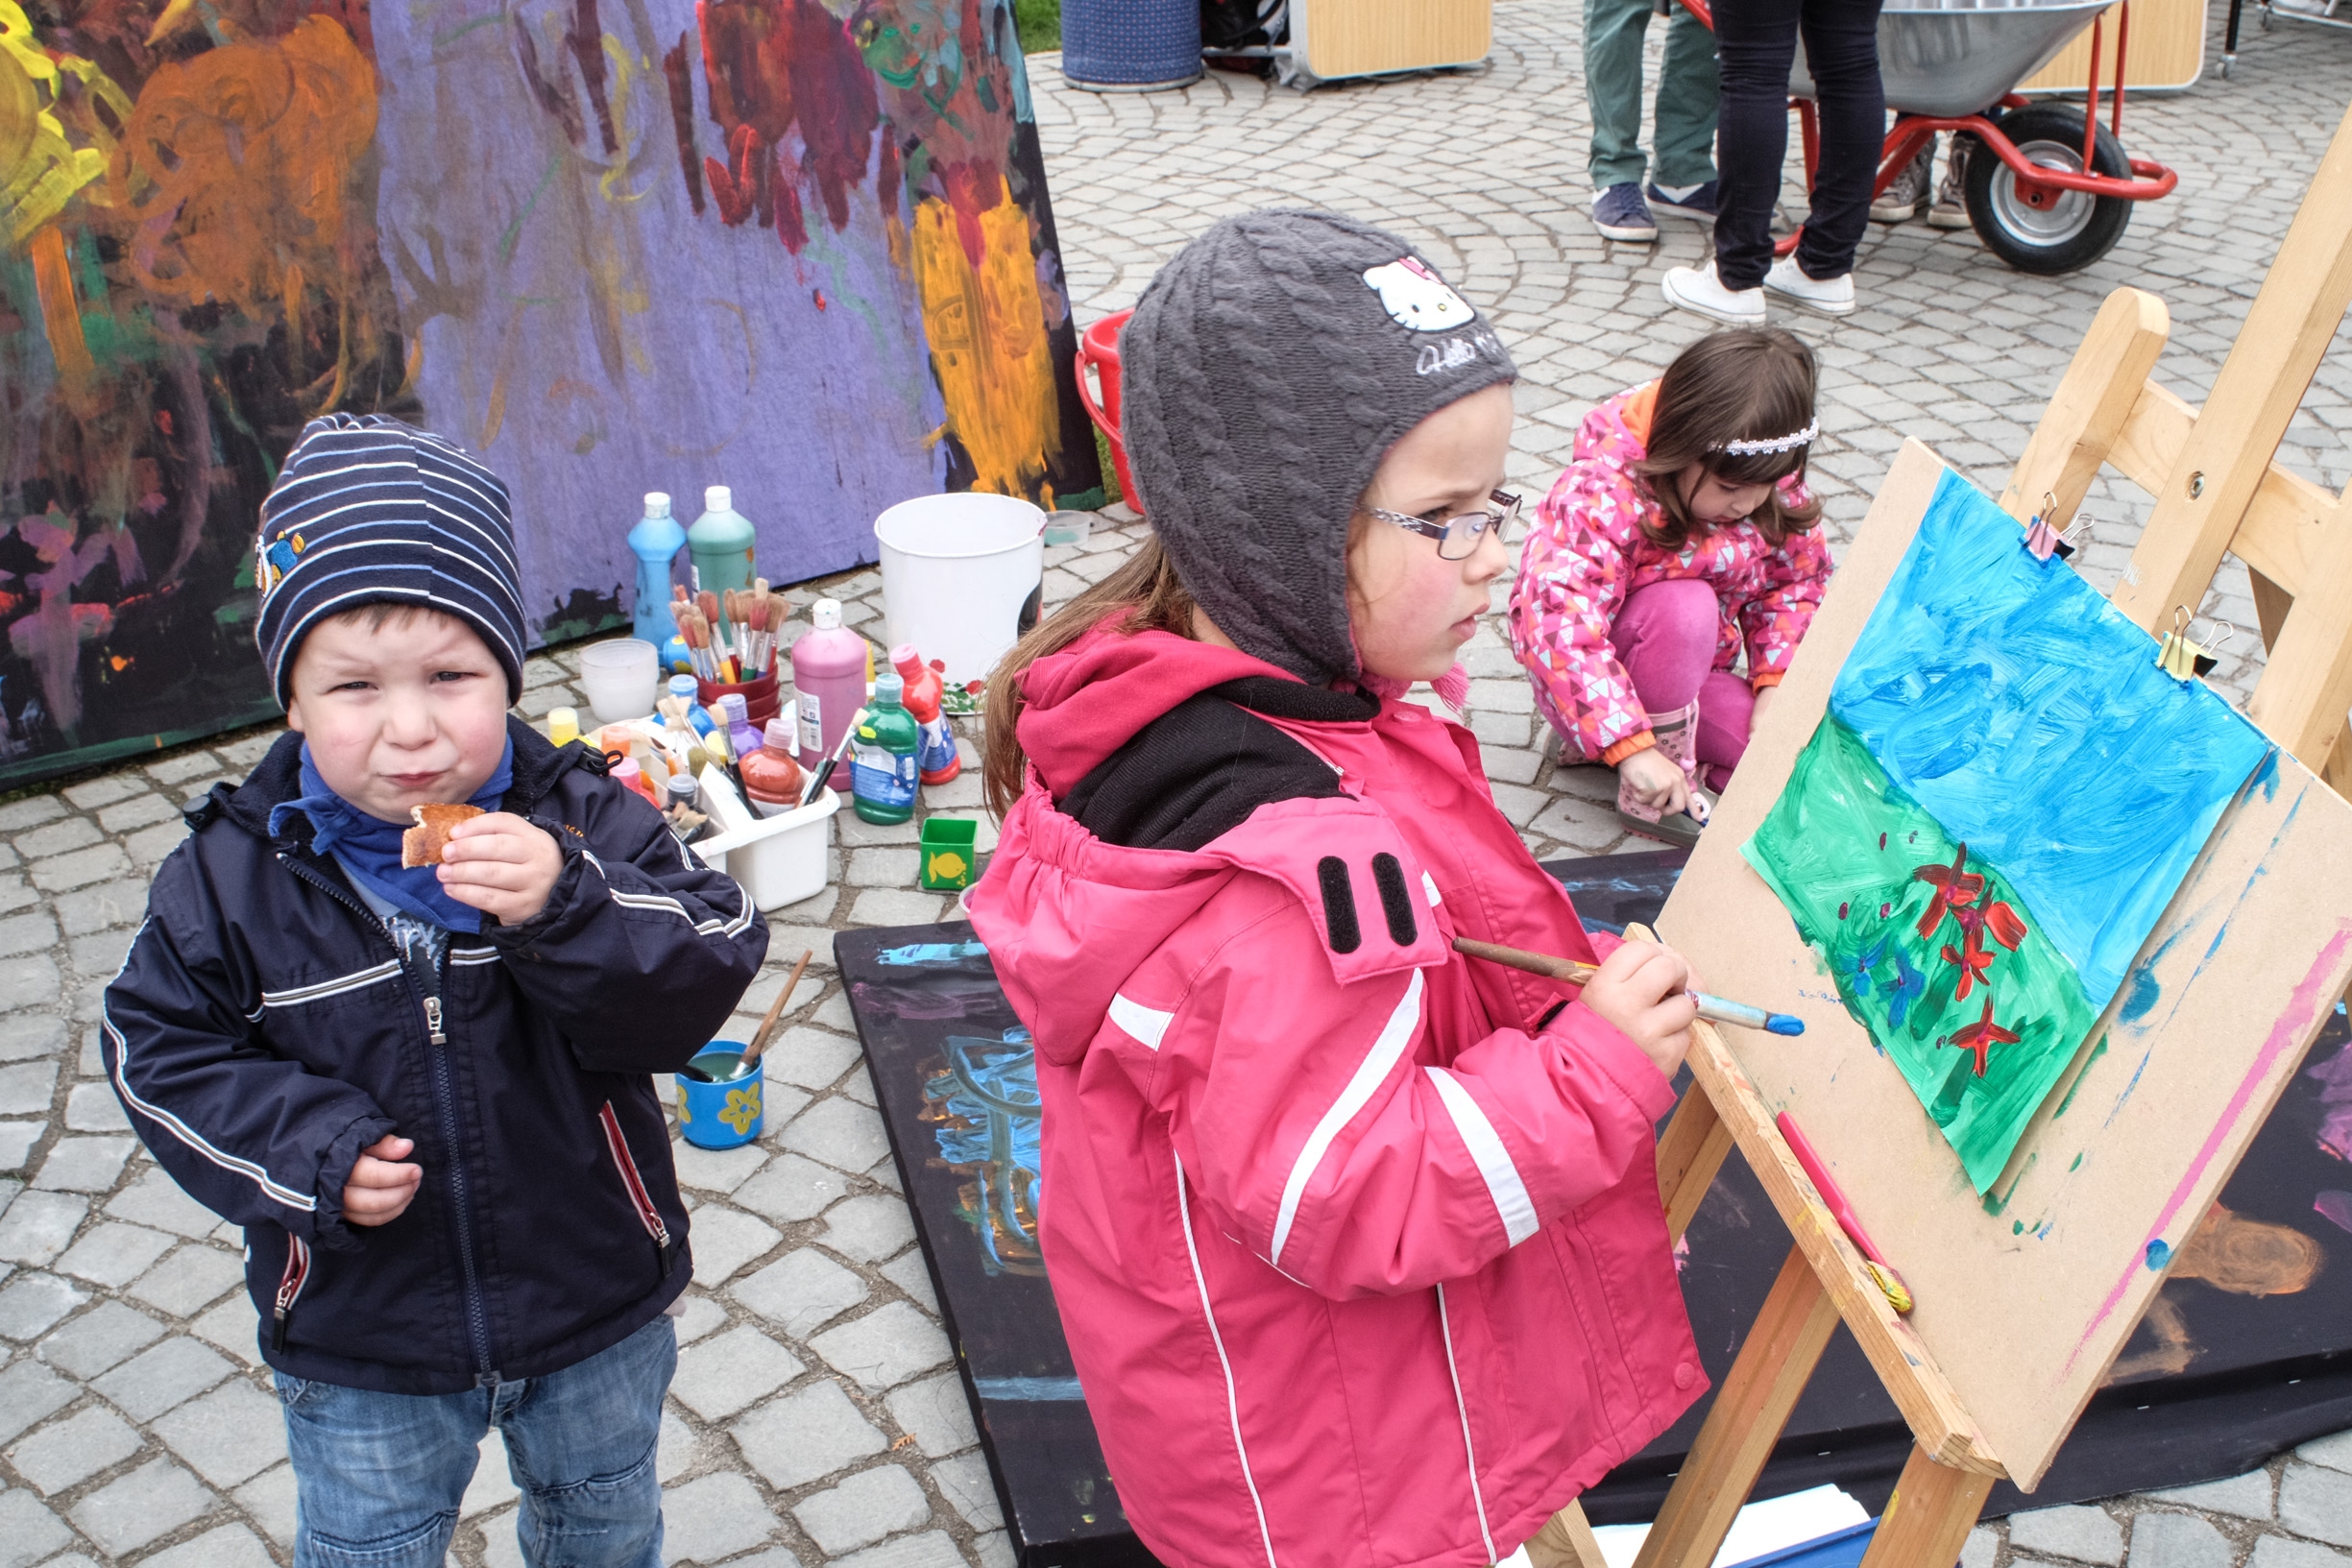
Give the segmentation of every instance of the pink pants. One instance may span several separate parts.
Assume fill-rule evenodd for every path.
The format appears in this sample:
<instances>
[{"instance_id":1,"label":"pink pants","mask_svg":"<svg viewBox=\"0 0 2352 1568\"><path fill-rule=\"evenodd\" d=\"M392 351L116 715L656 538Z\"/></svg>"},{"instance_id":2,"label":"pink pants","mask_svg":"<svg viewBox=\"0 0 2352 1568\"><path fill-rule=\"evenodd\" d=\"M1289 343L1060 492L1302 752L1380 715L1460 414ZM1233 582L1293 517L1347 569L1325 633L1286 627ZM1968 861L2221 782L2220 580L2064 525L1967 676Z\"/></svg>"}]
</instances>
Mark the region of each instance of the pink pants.
<instances>
[{"instance_id":1,"label":"pink pants","mask_svg":"<svg viewBox=\"0 0 2352 1568\"><path fill-rule=\"evenodd\" d=\"M1746 748L1754 703L1751 688L1740 677L1712 669L1721 614L1713 588L1697 579L1674 579L1652 584L1630 593L1611 631L1612 642L1646 711L1662 715L1684 707L1696 697L1700 703L1696 748L1703 782L1710 788L1722 789ZM1549 704L1539 686L1539 702L1549 717Z\"/></svg>"}]
</instances>

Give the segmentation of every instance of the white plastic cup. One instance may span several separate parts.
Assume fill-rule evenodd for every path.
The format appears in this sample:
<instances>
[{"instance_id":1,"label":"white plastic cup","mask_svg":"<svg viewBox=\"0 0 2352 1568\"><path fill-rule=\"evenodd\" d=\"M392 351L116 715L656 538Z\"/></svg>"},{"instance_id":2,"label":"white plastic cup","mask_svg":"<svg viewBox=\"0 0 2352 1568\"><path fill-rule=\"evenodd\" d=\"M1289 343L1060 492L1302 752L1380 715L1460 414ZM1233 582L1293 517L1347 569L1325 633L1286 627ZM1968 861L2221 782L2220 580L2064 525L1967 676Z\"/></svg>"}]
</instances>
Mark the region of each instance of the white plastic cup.
<instances>
[{"instance_id":1,"label":"white plastic cup","mask_svg":"<svg viewBox=\"0 0 2352 1568\"><path fill-rule=\"evenodd\" d=\"M985 677L1040 613L1045 515L1036 505L1017 497L972 492L920 497L887 508L874 523L884 581L887 647L911 642L925 661L943 661L943 680L954 687Z\"/></svg>"},{"instance_id":2,"label":"white plastic cup","mask_svg":"<svg viewBox=\"0 0 2352 1568\"><path fill-rule=\"evenodd\" d=\"M595 643L583 650L581 657L581 683L593 712L601 724L643 718L652 712L661 688L657 647L649 641L634 639L620 639Z\"/></svg>"}]
</instances>

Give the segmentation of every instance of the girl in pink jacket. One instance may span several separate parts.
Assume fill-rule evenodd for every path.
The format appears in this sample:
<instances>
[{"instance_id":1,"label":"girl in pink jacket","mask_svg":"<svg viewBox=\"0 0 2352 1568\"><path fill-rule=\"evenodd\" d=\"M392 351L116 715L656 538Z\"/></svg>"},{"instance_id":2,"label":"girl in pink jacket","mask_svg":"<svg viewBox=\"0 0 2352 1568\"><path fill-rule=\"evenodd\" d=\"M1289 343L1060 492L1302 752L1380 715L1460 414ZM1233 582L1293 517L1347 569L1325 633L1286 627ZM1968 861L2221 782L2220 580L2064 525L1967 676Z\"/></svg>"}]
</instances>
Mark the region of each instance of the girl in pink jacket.
<instances>
[{"instance_id":1,"label":"girl in pink jacket","mask_svg":"<svg viewBox=\"0 0 2352 1568\"><path fill-rule=\"evenodd\" d=\"M1491 327L1399 240L1331 214L1268 211L1220 223L1159 273L1123 333L1126 442L1155 535L1125 566L1022 639L989 685L987 787L1004 833L969 908L1012 1004L1034 1034L1042 1110L1041 1243L1084 1395L1128 1520L1156 1557L1178 1568L1468 1568L1516 1557L1560 1508L1666 1428L1704 1389L1659 1204L1653 1136L1694 1016L1684 960L1663 947L1593 938L1494 807L1470 733L1399 697L1413 680L1458 688L1457 658L1502 570L1513 366ZM1452 953L1457 934L1602 962L1584 994Z\"/></svg>"},{"instance_id":2,"label":"girl in pink jacket","mask_svg":"<svg viewBox=\"0 0 2352 1568\"><path fill-rule=\"evenodd\" d=\"M1532 680L1538 708L1563 738L1563 756L1613 765L1619 776L1618 817L1629 829L1676 843L1693 842L1709 804L1699 785L1722 789L1805 633L1832 567L1803 476L1815 434L1813 355L1799 339L1780 329L1717 331L1685 349L1660 380L1628 390L1592 410L1578 432L1573 460L1540 505L1513 592L1508 622L1513 650ZM1744 645L1746 678L1733 672Z\"/></svg>"}]
</instances>

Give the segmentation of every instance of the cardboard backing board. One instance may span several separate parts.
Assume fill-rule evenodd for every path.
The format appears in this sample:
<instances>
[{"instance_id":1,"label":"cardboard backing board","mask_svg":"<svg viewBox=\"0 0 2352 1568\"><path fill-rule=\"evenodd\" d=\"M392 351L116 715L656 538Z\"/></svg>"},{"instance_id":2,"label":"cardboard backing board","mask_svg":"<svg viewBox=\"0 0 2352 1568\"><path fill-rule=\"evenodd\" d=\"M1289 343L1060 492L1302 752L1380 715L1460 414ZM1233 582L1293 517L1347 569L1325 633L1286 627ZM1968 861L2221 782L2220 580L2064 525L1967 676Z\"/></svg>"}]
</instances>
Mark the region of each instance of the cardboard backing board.
<instances>
[{"instance_id":1,"label":"cardboard backing board","mask_svg":"<svg viewBox=\"0 0 2352 1568\"><path fill-rule=\"evenodd\" d=\"M1787 679L1659 922L1662 937L1689 953L1713 991L1802 1016L1808 1031L1797 1040L1727 1030L1734 1055L1774 1110L1792 1112L1919 1305L1908 1320L2016 1484L2032 1489L2161 1285L2167 1269L2261 1125L2352 976L2352 808L2289 757L2276 756L2225 815L2140 955L2141 978L2119 995L2022 1139L2008 1168L1980 1200L1903 1078L1846 1012L1828 975L1739 849L1769 809L1825 712L1833 679L1914 535L1945 466L1916 442L1906 443L1823 603ZM2047 780L2053 832L2063 823L2066 780Z\"/></svg>"}]
</instances>

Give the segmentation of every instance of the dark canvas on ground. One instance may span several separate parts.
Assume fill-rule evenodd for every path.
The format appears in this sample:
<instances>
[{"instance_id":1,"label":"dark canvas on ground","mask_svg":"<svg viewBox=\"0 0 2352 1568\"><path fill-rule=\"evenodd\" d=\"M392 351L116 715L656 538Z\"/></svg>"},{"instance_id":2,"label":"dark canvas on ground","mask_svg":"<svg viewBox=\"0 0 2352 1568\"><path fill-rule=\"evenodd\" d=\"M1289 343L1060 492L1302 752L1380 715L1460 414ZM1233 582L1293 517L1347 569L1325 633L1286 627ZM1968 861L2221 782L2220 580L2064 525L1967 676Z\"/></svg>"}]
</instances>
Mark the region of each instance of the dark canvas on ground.
<instances>
[{"instance_id":1,"label":"dark canvas on ground","mask_svg":"<svg viewBox=\"0 0 2352 1568\"><path fill-rule=\"evenodd\" d=\"M835 945L880 1101L1018 1556L1025 1568L1152 1562L1125 1521L1081 1399L1036 1251L1026 1173L1035 1170L1034 1081L1022 1029L966 924L842 932ZM2352 1239L2315 1203L2352 1185L2352 1174L2322 1140L2343 1137L2341 1106L2327 1103L2339 1057L2352 1063L2352 1031L2340 1007L2219 1199L2260 1257L2300 1256L2311 1268L2301 1288L2261 1295L2260 1261L2213 1279L2173 1277L2125 1350L2117 1381L2096 1397L2043 1484L2029 1500L2003 1483L1987 1503L1988 1515L2241 1474L2291 1444L2352 1427L2352 1296L2330 1272L2352 1262ZM1838 1331L1757 1491L1765 1497L1834 1482L1879 1513L1908 1452L1910 1435L1849 1336ZM1691 1226L1683 1286L1709 1378L1724 1377L1790 1245L1788 1235L1742 1160L1730 1159ZM1654 919L1685 857L1680 851L1550 862L1588 924L1612 929ZM1595 1524L1652 1519L1708 1408L1704 1403L1585 1497Z\"/></svg>"}]
</instances>

